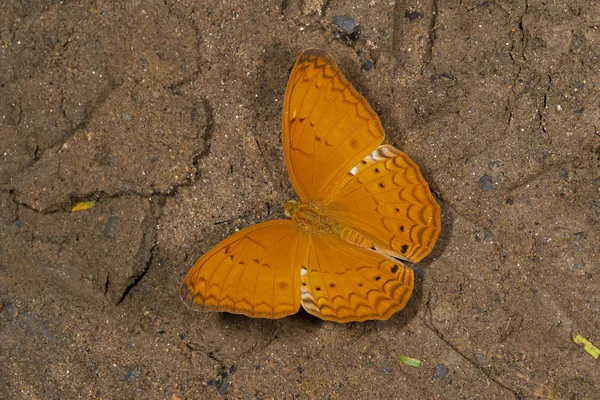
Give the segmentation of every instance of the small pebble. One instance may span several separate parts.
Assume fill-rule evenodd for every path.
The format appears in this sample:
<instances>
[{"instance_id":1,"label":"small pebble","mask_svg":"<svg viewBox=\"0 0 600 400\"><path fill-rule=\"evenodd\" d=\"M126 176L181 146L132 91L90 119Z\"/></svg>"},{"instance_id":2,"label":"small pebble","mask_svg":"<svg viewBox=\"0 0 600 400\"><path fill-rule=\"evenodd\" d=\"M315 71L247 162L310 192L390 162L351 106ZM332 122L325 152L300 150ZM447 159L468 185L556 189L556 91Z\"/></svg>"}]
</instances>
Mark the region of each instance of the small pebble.
<instances>
[{"instance_id":1,"label":"small pebble","mask_svg":"<svg viewBox=\"0 0 600 400\"><path fill-rule=\"evenodd\" d=\"M568 170L564 168L561 168L560 173L560 178L565 179L569 178L568 177Z\"/></svg>"},{"instance_id":2,"label":"small pebble","mask_svg":"<svg viewBox=\"0 0 600 400\"><path fill-rule=\"evenodd\" d=\"M349 17L345 16L333 16L332 19L333 24L337 25L339 28L347 32L351 32L355 27L356 25L353 19Z\"/></svg>"},{"instance_id":3,"label":"small pebble","mask_svg":"<svg viewBox=\"0 0 600 400\"><path fill-rule=\"evenodd\" d=\"M448 371L447 367L443 364L439 364L435 367L433 377L437 379L443 377L447 375Z\"/></svg>"},{"instance_id":4,"label":"small pebble","mask_svg":"<svg viewBox=\"0 0 600 400\"><path fill-rule=\"evenodd\" d=\"M114 216L109 217L105 224L103 231L104 236L109 238L113 238L117 236L118 234L118 223L121 219L117 216L112 215Z\"/></svg>"},{"instance_id":5,"label":"small pebble","mask_svg":"<svg viewBox=\"0 0 600 400\"><path fill-rule=\"evenodd\" d=\"M409 19L410 22L412 22L417 19L422 19L424 16L424 14L420 12L412 11L405 11L405 18Z\"/></svg>"},{"instance_id":6,"label":"small pebble","mask_svg":"<svg viewBox=\"0 0 600 400\"><path fill-rule=\"evenodd\" d=\"M381 368L382 373L387 376L389 376L393 375L394 372L392 368L391 367L383 366Z\"/></svg>"},{"instance_id":7,"label":"small pebble","mask_svg":"<svg viewBox=\"0 0 600 400\"><path fill-rule=\"evenodd\" d=\"M494 184L491 176L487 175L485 175L480 178L479 183L479 185L483 191L489 192L493 190L494 188Z\"/></svg>"},{"instance_id":8,"label":"small pebble","mask_svg":"<svg viewBox=\"0 0 600 400\"><path fill-rule=\"evenodd\" d=\"M219 394L224 395L227 391L229 384L229 382L228 381L224 381L222 385L220 386L219 390Z\"/></svg>"}]
</instances>

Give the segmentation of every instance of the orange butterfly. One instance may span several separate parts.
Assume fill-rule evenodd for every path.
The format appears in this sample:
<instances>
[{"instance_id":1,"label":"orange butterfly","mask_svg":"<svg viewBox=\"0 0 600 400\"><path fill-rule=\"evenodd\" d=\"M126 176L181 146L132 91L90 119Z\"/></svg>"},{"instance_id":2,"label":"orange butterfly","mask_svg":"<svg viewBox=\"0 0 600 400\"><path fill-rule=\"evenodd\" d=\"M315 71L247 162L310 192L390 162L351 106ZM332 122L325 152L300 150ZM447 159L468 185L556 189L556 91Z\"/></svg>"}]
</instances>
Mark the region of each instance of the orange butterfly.
<instances>
[{"instance_id":1,"label":"orange butterfly","mask_svg":"<svg viewBox=\"0 0 600 400\"><path fill-rule=\"evenodd\" d=\"M245 228L224 240L198 260L188 273L180 288L181 300L193 310L225 311L254 317L277 318L296 313L301 305L310 313L323 319L341 322L386 319L406 305L414 286L414 272L397 259L418 262L432 250L440 230L440 210L417 166L406 154L389 145L381 145L384 134L379 118L366 101L345 78L331 57L322 50L306 50L298 57L288 81L283 108L283 145L286 165L292 184L302 203L291 201L284 204L285 214L292 220L273 220Z\"/></svg>"}]
</instances>

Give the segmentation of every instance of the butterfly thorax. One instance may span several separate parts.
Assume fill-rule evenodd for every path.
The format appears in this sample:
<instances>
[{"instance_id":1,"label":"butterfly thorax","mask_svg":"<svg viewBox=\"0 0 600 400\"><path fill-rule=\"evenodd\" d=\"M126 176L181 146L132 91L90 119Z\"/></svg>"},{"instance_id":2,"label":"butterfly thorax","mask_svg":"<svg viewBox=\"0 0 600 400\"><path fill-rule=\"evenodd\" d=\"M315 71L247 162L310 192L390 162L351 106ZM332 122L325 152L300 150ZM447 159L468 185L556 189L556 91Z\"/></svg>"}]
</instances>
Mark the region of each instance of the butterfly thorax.
<instances>
[{"instance_id":1,"label":"butterfly thorax","mask_svg":"<svg viewBox=\"0 0 600 400\"><path fill-rule=\"evenodd\" d=\"M290 201L283 204L286 215L296 222L300 228L312 233L324 232L332 234L341 238L347 242L355 244L363 247L372 248L374 244L357 231L341 224L334 220L318 208L310 204L305 204L294 201Z\"/></svg>"},{"instance_id":2,"label":"butterfly thorax","mask_svg":"<svg viewBox=\"0 0 600 400\"><path fill-rule=\"evenodd\" d=\"M336 233L339 229L339 224L334 221L323 212L317 208L309 204L305 204L294 201L284 203L285 214L296 222L299 226L312 231L323 231L331 233Z\"/></svg>"}]
</instances>

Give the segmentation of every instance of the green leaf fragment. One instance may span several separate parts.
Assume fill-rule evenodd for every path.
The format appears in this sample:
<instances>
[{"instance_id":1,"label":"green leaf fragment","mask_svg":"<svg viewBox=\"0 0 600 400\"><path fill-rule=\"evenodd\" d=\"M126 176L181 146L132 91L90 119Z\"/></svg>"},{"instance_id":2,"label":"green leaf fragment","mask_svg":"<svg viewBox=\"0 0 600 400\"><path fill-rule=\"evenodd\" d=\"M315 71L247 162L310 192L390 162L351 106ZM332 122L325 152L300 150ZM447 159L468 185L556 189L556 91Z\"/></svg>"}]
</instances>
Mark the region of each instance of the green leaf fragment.
<instances>
[{"instance_id":1,"label":"green leaf fragment","mask_svg":"<svg viewBox=\"0 0 600 400\"><path fill-rule=\"evenodd\" d=\"M401 363L414 367L420 367L421 363L421 361L416 359L401 355L400 357L399 355L399 359Z\"/></svg>"},{"instance_id":2,"label":"green leaf fragment","mask_svg":"<svg viewBox=\"0 0 600 400\"><path fill-rule=\"evenodd\" d=\"M573 332L572 334L572 338L575 344L583 344L583 348L585 352L586 352L596 359L598 359L600 355L600 349L583 337L577 332Z\"/></svg>"}]
</instances>

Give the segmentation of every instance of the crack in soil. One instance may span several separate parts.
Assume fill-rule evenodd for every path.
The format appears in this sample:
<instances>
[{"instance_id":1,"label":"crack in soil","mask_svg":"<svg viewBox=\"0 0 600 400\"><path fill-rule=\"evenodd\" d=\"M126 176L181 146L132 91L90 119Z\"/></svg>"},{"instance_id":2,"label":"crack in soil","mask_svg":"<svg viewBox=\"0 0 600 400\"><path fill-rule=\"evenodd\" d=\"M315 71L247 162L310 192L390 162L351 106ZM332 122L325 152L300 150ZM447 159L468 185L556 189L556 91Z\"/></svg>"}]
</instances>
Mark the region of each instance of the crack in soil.
<instances>
[{"instance_id":1,"label":"crack in soil","mask_svg":"<svg viewBox=\"0 0 600 400\"><path fill-rule=\"evenodd\" d=\"M457 354L485 376L501 388L511 392L516 399L522 399L523 397L521 393L503 383L488 372L484 368L480 366L473 360L461 351L451 342L436 328L432 318L431 301L431 295L433 289L428 292L428 298L426 302L426 313L427 317L422 319L422 321L426 327Z\"/></svg>"}]
</instances>

